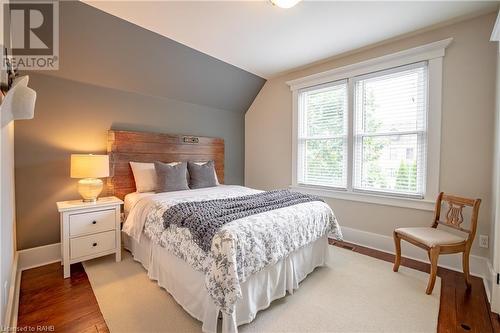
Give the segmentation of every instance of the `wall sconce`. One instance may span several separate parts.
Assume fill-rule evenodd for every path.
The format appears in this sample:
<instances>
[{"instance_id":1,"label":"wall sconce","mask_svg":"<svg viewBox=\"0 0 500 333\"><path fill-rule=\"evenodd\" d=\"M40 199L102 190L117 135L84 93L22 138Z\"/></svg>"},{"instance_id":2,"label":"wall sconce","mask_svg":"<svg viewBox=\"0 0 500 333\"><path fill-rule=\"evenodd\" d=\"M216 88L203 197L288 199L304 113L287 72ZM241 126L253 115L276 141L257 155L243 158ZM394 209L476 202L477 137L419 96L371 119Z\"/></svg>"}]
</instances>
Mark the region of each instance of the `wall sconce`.
<instances>
[{"instance_id":1,"label":"wall sconce","mask_svg":"<svg viewBox=\"0 0 500 333\"><path fill-rule=\"evenodd\" d=\"M6 93L0 106L2 125L3 126L13 120L27 119L31 119L34 117L34 113L36 97L36 92L27 86L29 81L29 76L22 76L14 79L12 86Z\"/></svg>"}]
</instances>

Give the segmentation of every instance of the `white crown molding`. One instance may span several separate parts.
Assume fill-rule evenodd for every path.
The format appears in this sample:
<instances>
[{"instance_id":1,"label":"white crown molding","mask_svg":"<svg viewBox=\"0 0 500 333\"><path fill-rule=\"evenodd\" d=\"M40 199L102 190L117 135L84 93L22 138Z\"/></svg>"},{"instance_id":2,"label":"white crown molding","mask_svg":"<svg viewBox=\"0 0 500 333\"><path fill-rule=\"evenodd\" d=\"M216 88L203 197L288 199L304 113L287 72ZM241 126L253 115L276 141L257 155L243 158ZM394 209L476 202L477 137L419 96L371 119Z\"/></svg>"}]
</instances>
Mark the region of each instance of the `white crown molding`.
<instances>
[{"instance_id":1,"label":"white crown molding","mask_svg":"<svg viewBox=\"0 0 500 333\"><path fill-rule=\"evenodd\" d=\"M405 50L345 66L332 69L327 71L288 81L286 83L292 91L308 87L326 83L349 77L356 76L392 67L396 67L412 63L443 57L445 54L445 50L452 42L454 38L448 38L443 40L438 41Z\"/></svg>"}]
</instances>

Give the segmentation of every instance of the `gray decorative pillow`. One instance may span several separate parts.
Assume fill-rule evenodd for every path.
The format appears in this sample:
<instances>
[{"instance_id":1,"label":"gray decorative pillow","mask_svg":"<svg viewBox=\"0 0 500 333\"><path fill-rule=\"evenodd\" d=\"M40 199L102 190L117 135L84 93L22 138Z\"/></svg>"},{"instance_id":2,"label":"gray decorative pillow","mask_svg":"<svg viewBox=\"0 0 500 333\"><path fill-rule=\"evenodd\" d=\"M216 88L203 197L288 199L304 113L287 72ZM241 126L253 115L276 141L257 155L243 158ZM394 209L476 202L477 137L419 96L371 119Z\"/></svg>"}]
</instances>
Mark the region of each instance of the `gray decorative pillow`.
<instances>
[{"instance_id":1,"label":"gray decorative pillow","mask_svg":"<svg viewBox=\"0 0 500 333\"><path fill-rule=\"evenodd\" d=\"M215 175L214 161L208 161L207 163L201 164L193 162L188 162L188 168L190 179L189 184L189 188L194 189L217 186L217 179Z\"/></svg>"},{"instance_id":2,"label":"gray decorative pillow","mask_svg":"<svg viewBox=\"0 0 500 333\"><path fill-rule=\"evenodd\" d=\"M166 192L184 190L188 190L189 188L187 180L187 166L186 162L182 162L175 165L159 162L154 162L157 179L158 183L157 192Z\"/></svg>"}]
</instances>

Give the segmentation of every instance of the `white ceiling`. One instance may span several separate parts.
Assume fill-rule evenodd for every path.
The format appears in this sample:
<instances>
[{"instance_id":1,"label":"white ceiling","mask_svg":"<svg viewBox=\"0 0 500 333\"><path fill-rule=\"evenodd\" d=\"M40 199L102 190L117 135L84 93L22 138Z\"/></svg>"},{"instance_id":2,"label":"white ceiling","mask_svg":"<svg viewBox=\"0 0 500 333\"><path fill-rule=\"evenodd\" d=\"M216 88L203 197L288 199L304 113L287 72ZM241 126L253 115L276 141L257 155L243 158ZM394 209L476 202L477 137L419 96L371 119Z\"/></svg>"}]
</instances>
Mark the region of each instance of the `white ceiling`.
<instances>
[{"instance_id":1,"label":"white ceiling","mask_svg":"<svg viewBox=\"0 0 500 333\"><path fill-rule=\"evenodd\" d=\"M95 7L155 32L221 60L265 78L314 62L448 20L466 15L493 10L498 6L498 2L459 1L435 2L380 2L376 1L362 2L303 1L291 9L283 9L273 6L267 1L228 1L216 2L204 1L200 2L142 1L84 1Z\"/></svg>"}]
</instances>

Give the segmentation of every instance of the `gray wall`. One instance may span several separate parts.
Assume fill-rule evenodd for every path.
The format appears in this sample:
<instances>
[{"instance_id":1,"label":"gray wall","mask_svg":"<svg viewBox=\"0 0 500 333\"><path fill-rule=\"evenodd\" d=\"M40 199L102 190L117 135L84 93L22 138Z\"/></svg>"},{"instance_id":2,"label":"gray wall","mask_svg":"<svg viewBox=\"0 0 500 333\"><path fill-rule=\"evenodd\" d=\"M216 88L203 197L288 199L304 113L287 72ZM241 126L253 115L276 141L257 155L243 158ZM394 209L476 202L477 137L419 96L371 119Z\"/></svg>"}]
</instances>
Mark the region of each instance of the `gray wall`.
<instances>
[{"instance_id":1,"label":"gray wall","mask_svg":"<svg viewBox=\"0 0 500 333\"><path fill-rule=\"evenodd\" d=\"M55 204L59 200L77 199L76 180L69 178L69 157L71 153L86 152L103 153L106 149L106 133L109 128L221 137L225 139L225 183L242 184L244 165L244 113L264 83L264 79L227 64L79 2L61 2L61 68L58 72L30 73L30 85L38 94L34 121L16 123L15 142L17 237L18 250L59 242L59 219Z\"/></svg>"},{"instance_id":2,"label":"gray wall","mask_svg":"<svg viewBox=\"0 0 500 333\"><path fill-rule=\"evenodd\" d=\"M107 87L154 96L164 97L236 112L245 112L264 83L264 79L190 48L157 34L80 2L60 1L60 71L45 71L47 74L100 86Z\"/></svg>"}]
</instances>

